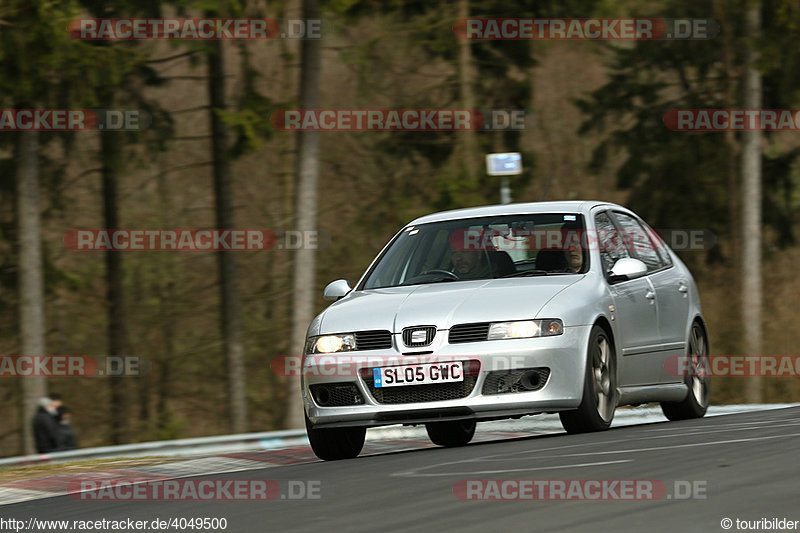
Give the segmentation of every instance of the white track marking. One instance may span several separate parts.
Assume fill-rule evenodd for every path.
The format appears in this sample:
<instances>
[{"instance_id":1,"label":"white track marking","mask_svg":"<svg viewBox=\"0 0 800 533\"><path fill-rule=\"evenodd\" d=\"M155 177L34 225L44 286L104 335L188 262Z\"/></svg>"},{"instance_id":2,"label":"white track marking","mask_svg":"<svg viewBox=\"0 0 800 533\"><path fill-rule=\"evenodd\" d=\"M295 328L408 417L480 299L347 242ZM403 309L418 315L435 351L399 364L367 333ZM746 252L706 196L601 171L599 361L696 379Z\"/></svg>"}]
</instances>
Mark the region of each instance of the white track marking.
<instances>
[{"instance_id":1,"label":"white track marking","mask_svg":"<svg viewBox=\"0 0 800 533\"><path fill-rule=\"evenodd\" d=\"M555 465L539 467L494 470L472 471L465 473L419 473L419 471L429 467L424 467L406 472L402 472L392 473L391 476L396 477L441 477L459 475L472 475L495 474L517 472L523 472L549 470L558 470L570 468L576 468L633 462L632 458L625 460L619 460L596 462L561 465ZM452 463L443 463L430 466L443 466L449 464L457 464L462 461L457 461Z\"/></svg>"},{"instance_id":2,"label":"white track marking","mask_svg":"<svg viewBox=\"0 0 800 533\"><path fill-rule=\"evenodd\" d=\"M639 453L655 451L708 446L712 445L717 446L740 443L793 437L800 436L800 433L725 440L720 440L692 443L677 444L644 448L635 448L622 450L598 451L552 455L537 455L533 460L548 459L560 459L570 457L577 457L631 453ZM443 463L417 468L410 471L390 474L394 476L411 476L434 477L469 475L484 473L494 473L538 470L538 467L489 471L479 471L471 470L467 472L451 472L438 474L422 474L421 471L448 465L463 464L486 461L492 457L498 457L498 455L474 458L447 463ZM553 447L548 449L531 450L515 454L503 454L506 459L513 455L521 455L525 453L540 453L544 451L564 448ZM570 466L553 466L551 467L542 467L541 469L567 468ZM621 440L615 442L631 442L628 440ZM595 444L610 444L607 441Z\"/></svg>"}]
</instances>

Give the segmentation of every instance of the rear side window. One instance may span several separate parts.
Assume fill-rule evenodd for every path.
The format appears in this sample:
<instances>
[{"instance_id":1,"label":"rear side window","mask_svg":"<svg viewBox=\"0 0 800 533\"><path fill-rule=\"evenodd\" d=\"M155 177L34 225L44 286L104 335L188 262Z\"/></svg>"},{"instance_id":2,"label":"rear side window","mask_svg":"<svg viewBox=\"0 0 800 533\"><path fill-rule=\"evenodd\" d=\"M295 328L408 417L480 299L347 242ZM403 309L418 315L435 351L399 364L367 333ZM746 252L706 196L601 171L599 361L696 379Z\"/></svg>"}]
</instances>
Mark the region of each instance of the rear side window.
<instances>
[{"instance_id":1,"label":"rear side window","mask_svg":"<svg viewBox=\"0 0 800 533\"><path fill-rule=\"evenodd\" d=\"M604 274L609 272L615 263L620 259L630 257L623 241L621 238L617 229L606 212L602 212L595 215L595 223L597 231L597 240Z\"/></svg>"},{"instance_id":2,"label":"rear side window","mask_svg":"<svg viewBox=\"0 0 800 533\"><path fill-rule=\"evenodd\" d=\"M632 217L626 214L614 211L613 215L622 230L623 239L632 246L635 256L647 265L648 273L668 266L668 264L660 254L658 249L661 245L660 240L657 244L640 223Z\"/></svg>"}]
</instances>

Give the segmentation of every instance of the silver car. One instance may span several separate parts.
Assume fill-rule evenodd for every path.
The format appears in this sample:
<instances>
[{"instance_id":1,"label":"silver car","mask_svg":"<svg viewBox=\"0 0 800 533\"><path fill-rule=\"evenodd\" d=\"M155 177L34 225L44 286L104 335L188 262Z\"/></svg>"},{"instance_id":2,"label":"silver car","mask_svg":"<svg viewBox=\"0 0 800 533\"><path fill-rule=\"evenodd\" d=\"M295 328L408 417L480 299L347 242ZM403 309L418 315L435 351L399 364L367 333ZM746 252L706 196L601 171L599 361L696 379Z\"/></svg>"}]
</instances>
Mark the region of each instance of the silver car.
<instances>
[{"instance_id":1,"label":"silver car","mask_svg":"<svg viewBox=\"0 0 800 533\"><path fill-rule=\"evenodd\" d=\"M660 402L665 416L672 420L704 416L709 400L709 379L700 370L709 351L697 288L687 267L646 223L625 207L604 202L574 201L500 205L454 210L424 216L408 224L384 248L352 289L344 279L328 284L323 295L335 302L314 319L308 330L302 365L302 390L309 441L317 457L328 460L356 457L361 451L367 427L395 424L425 424L430 440L441 446L465 446L473 437L477 421L513 418L540 413L559 413L564 429L571 433L605 430L611 425L616 406Z\"/></svg>"}]
</instances>

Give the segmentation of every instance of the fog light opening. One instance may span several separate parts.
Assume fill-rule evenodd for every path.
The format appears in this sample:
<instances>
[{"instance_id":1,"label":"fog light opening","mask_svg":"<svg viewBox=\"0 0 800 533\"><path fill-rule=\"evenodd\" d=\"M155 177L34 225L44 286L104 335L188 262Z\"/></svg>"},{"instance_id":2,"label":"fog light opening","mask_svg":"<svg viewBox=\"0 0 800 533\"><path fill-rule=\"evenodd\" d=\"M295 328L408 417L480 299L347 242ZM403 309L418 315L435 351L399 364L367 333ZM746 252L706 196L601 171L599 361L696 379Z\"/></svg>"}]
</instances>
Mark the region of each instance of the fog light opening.
<instances>
[{"instance_id":1,"label":"fog light opening","mask_svg":"<svg viewBox=\"0 0 800 533\"><path fill-rule=\"evenodd\" d=\"M540 388L542 384L541 376L538 372L530 371L523 374L519 381L520 386L526 390L535 390Z\"/></svg>"},{"instance_id":2,"label":"fog light opening","mask_svg":"<svg viewBox=\"0 0 800 533\"><path fill-rule=\"evenodd\" d=\"M316 393L316 399L317 403L321 406L325 406L329 405L330 401L330 394L327 387L319 387Z\"/></svg>"}]
</instances>

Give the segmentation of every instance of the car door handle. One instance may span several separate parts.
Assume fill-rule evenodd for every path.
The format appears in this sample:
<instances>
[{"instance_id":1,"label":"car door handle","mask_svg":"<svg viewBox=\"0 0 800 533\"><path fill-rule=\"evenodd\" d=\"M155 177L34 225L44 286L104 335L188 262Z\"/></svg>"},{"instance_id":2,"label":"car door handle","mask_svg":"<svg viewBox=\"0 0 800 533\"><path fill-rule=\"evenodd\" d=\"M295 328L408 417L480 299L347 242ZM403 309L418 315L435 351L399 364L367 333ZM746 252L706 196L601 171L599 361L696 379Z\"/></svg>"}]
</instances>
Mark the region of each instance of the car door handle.
<instances>
[{"instance_id":1,"label":"car door handle","mask_svg":"<svg viewBox=\"0 0 800 533\"><path fill-rule=\"evenodd\" d=\"M652 290L648 290L645 294L645 298L652 300L655 298L655 294Z\"/></svg>"},{"instance_id":2,"label":"car door handle","mask_svg":"<svg viewBox=\"0 0 800 533\"><path fill-rule=\"evenodd\" d=\"M678 291L681 293L685 293L684 294L688 292L688 288L684 283L680 283L678 287Z\"/></svg>"}]
</instances>

